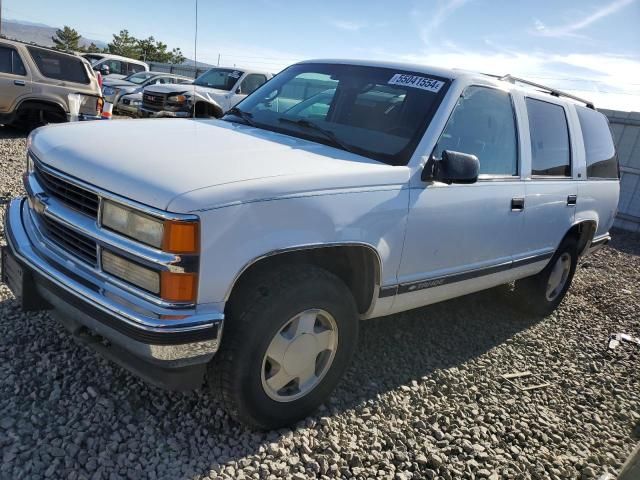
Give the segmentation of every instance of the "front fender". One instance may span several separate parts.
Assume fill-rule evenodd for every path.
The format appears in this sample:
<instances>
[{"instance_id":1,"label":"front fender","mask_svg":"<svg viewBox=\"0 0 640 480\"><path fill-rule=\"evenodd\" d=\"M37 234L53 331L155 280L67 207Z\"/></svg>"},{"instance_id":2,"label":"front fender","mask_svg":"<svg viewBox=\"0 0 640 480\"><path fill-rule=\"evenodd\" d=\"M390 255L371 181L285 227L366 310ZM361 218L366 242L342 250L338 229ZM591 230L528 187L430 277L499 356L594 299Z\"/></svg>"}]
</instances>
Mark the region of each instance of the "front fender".
<instances>
[{"instance_id":1,"label":"front fender","mask_svg":"<svg viewBox=\"0 0 640 480\"><path fill-rule=\"evenodd\" d=\"M408 190L403 188L387 189L269 200L236 205L200 212L202 231L202 249L200 269L199 303L214 303L226 301L234 282L246 267L254 261L274 252L322 245L353 244L367 245L376 250L382 264L381 281L382 285L395 283L397 270L400 262L408 209Z\"/></svg>"}]
</instances>

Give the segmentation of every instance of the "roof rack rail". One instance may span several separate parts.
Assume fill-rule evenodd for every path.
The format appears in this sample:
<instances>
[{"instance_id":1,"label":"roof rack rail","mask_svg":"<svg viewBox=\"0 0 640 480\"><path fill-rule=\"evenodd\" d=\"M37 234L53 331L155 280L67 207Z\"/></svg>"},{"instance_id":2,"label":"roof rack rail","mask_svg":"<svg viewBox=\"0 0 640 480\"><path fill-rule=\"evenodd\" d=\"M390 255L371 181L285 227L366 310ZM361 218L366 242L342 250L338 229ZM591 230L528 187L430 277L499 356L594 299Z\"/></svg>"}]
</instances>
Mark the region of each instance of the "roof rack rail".
<instances>
[{"instance_id":1,"label":"roof rack rail","mask_svg":"<svg viewBox=\"0 0 640 480\"><path fill-rule=\"evenodd\" d=\"M540 84L507 74L503 76L489 75L503 81L507 81L511 83L519 83L535 87L545 92L557 97L564 97L572 99L585 104L589 108L595 110L595 106L592 102L565 92Z\"/></svg>"}]
</instances>

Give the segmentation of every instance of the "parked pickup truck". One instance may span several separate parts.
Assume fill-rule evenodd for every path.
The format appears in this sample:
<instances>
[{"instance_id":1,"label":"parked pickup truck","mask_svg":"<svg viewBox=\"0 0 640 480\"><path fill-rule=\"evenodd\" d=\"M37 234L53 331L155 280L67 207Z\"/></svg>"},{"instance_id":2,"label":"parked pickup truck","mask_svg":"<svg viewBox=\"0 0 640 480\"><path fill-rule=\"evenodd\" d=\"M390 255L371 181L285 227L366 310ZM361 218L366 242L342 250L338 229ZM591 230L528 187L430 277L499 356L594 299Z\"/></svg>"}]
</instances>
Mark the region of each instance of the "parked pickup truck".
<instances>
[{"instance_id":1,"label":"parked pickup truck","mask_svg":"<svg viewBox=\"0 0 640 480\"><path fill-rule=\"evenodd\" d=\"M105 101L114 104L116 110L120 99L124 95L132 93L142 93L145 87L152 85L179 84L192 84L193 80L188 78L161 72L150 72L138 72L121 79L117 78L108 77L104 79L102 90Z\"/></svg>"},{"instance_id":2,"label":"parked pickup truck","mask_svg":"<svg viewBox=\"0 0 640 480\"><path fill-rule=\"evenodd\" d=\"M145 88L143 94L143 102L140 108L141 115L147 117L180 117L219 118L228 110L265 83L273 75L268 72L215 67L202 74L190 85L154 85Z\"/></svg>"},{"instance_id":3,"label":"parked pickup truck","mask_svg":"<svg viewBox=\"0 0 640 480\"><path fill-rule=\"evenodd\" d=\"M569 289L578 259L608 242L620 189L616 156L606 118L587 103L539 85L533 88L512 77L500 78L407 64L336 61L307 61L288 68L218 120L182 120L122 122L90 122L38 129L28 140L26 197L11 200L6 217L7 246L3 251L3 278L27 310L50 309L76 338L154 384L177 389L198 388L206 380L234 418L261 429L298 421L327 399L347 368L357 343L359 320L380 317L513 282L518 304L542 316L554 311ZM97 143L128 145L117 152L94 148Z\"/></svg>"}]
</instances>

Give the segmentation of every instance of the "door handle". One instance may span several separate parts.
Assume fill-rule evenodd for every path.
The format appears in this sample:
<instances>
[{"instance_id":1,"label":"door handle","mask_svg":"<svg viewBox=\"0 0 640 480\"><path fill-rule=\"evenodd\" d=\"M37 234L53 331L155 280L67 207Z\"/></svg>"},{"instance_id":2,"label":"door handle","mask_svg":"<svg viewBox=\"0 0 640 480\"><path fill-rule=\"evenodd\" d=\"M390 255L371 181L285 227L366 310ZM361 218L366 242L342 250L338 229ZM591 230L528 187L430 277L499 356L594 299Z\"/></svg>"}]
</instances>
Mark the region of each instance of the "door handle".
<instances>
[{"instance_id":1,"label":"door handle","mask_svg":"<svg viewBox=\"0 0 640 480\"><path fill-rule=\"evenodd\" d=\"M25 86L26 84L24 80L14 80L14 85L19 86Z\"/></svg>"},{"instance_id":2,"label":"door handle","mask_svg":"<svg viewBox=\"0 0 640 480\"><path fill-rule=\"evenodd\" d=\"M520 211L524 210L525 203L525 199L522 197L516 197L511 199L511 211Z\"/></svg>"},{"instance_id":3,"label":"door handle","mask_svg":"<svg viewBox=\"0 0 640 480\"><path fill-rule=\"evenodd\" d=\"M567 206L575 206L577 203L577 195L569 195L567 198Z\"/></svg>"}]
</instances>

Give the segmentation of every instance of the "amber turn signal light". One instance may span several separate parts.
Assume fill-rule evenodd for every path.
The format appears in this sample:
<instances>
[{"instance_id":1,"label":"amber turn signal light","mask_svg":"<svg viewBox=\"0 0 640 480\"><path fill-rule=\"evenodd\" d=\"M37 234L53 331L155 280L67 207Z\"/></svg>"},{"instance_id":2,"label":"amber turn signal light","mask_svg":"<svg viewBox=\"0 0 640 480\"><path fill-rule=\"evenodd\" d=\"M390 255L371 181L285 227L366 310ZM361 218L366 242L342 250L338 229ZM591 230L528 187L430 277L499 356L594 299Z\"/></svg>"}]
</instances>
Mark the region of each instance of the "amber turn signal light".
<instances>
[{"instance_id":1,"label":"amber turn signal light","mask_svg":"<svg viewBox=\"0 0 640 480\"><path fill-rule=\"evenodd\" d=\"M161 291L160 295L163 300L174 302L195 302L197 294L197 275L193 273L179 273L167 271L161 272Z\"/></svg>"},{"instance_id":2,"label":"amber turn signal light","mask_svg":"<svg viewBox=\"0 0 640 480\"><path fill-rule=\"evenodd\" d=\"M165 221L164 226L163 251L179 254L194 254L199 252L199 243L198 239L199 235L198 222L170 221Z\"/></svg>"}]
</instances>

